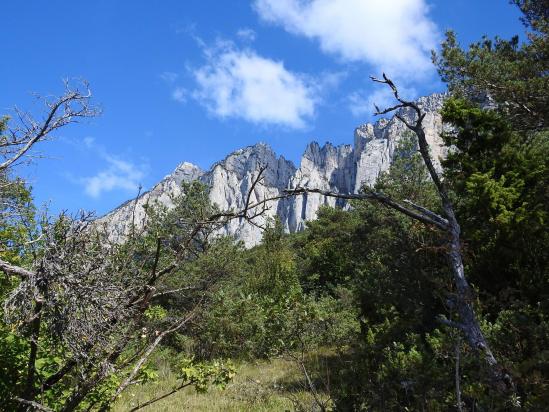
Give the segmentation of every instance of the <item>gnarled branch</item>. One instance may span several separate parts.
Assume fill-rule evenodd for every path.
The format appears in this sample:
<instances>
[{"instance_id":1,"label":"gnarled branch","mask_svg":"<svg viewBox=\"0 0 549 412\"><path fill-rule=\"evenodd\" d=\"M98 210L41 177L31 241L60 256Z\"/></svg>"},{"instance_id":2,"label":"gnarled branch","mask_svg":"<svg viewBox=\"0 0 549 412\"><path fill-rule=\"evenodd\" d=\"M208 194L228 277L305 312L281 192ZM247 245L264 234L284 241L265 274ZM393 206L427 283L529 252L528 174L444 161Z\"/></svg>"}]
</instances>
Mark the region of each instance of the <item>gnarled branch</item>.
<instances>
[{"instance_id":1,"label":"gnarled branch","mask_svg":"<svg viewBox=\"0 0 549 412\"><path fill-rule=\"evenodd\" d=\"M97 116L100 113L98 109L90 105L90 100L92 96L89 86L86 82L83 82L83 92L78 88L72 88L69 81L65 80L65 91L63 95L52 100L44 99L44 103L48 110L45 118L41 121L35 119L29 114L16 109L16 113L18 118L18 124L12 128L8 129L8 134L4 140L0 143L0 153L5 159L0 165L0 171L6 170L28 153L31 148L37 143L45 139L54 131L70 123L77 122L79 119Z\"/></svg>"}]
</instances>

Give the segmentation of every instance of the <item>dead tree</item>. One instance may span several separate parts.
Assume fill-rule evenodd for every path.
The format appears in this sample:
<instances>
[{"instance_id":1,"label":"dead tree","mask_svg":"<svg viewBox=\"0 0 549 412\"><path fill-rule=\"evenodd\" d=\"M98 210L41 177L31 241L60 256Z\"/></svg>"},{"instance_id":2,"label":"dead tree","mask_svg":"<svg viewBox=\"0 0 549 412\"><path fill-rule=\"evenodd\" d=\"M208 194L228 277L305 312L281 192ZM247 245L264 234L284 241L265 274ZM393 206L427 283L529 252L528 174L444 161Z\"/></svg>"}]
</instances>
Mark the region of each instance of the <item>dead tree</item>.
<instances>
[{"instance_id":1,"label":"dead tree","mask_svg":"<svg viewBox=\"0 0 549 412\"><path fill-rule=\"evenodd\" d=\"M184 329L203 305L208 288L218 280L216 276L206 274L196 283L165 291L161 284L164 278L204 252L209 235L232 219L253 220L267 210L266 202L251 204L253 190L263 182L264 167L260 169L241 210L220 212L209 206L195 214L170 221L177 234L168 238L148 232L146 226L139 233L132 229L131 238L122 244L113 244L94 223L92 214L82 214L74 218L63 215L51 223L44 222L37 246L41 251L35 256L31 267L20 267L0 259L0 271L20 281L3 304L5 319L29 344L25 373L18 388L14 388L13 401L19 404L19 410L50 410L41 404L44 394L62 387L70 391L58 409L71 412L88 399L113 373L124 377L120 385L99 405L92 403L89 408L105 409L130 385L135 384L139 374L150 356L166 336ZM3 134L0 139L0 173L6 173L18 163L29 158L30 150L38 143L51 137L54 131L73 122L96 115L99 111L90 105L91 93L85 83L83 92L65 83L65 93L60 97L42 99L47 108L45 116L39 120L17 109L15 126L8 128L2 120ZM154 330L143 331L147 309L161 297L167 295L183 295L186 304L181 315L169 317ZM57 370L44 376L36 367L41 352L46 349L46 341L61 361ZM143 242L143 236L148 236L149 243Z\"/></svg>"},{"instance_id":2,"label":"dead tree","mask_svg":"<svg viewBox=\"0 0 549 412\"><path fill-rule=\"evenodd\" d=\"M382 79L372 77L372 81L388 85L398 103L393 106L382 110L376 106L376 116L394 112L400 109L411 109L415 116L415 120L409 121L397 112L395 116L409 129L414 133L417 138L420 154L437 191L441 206L442 214L436 213L420 205L415 204L407 200L399 202L381 193L369 190L361 194L343 194L311 188L300 187L285 191L287 195L292 196L310 193L316 193L326 196L350 200L354 199L371 201L380 203L423 223L437 228L446 235L446 252L457 296L450 303L459 317L459 321L450 320L443 317L439 319L442 324L459 330L465 337L469 345L486 363L491 382L498 390L504 392L513 388L512 380L497 361L480 327L473 305L473 293L465 275L461 248L460 227L453 204L451 200L445 183L438 174L431 157L429 147L423 127L423 122L425 115L416 103L402 99L395 84L384 74Z\"/></svg>"},{"instance_id":3,"label":"dead tree","mask_svg":"<svg viewBox=\"0 0 549 412\"><path fill-rule=\"evenodd\" d=\"M109 242L101 227L94 225L93 216L86 214L73 218L64 216L44 227L40 257L34 261L31 268L18 267L0 259L0 270L6 274L21 279L19 284L4 303L5 320L28 339L30 347L24 383L13 399L20 404L20 410L25 411L30 407L48 409L39 402L42 394L66 384L70 394L62 400L61 411L74 411L115 374L123 378L114 392L106 392L98 405L91 405L89 409L107 410L122 392L139 381L139 375L151 355L167 336L185 329L207 302L207 293L219 279L219 275L206 273L198 279L175 289L168 289L162 283L163 279L207 251L204 245L212 233L233 219L254 220L267 210L266 201L251 203L252 191L262 183L264 168L260 168L241 210L219 211L210 204L207 196L199 195L204 207L180 217L177 209L170 211L165 224L171 232L160 236L155 233L156 227L144 227L138 231L132 230L132 237L120 244ZM180 314L170 316L157 324L153 330L144 327L147 323L146 312L159 298L168 294L180 295L184 305ZM43 338L56 345L55 350L63 360L57 371L44 378L36 367Z\"/></svg>"},{"instance_id":4,"label":"dead tree","mask_svg":"<svg viewBox=\"0 0 549 412\"><path fill-rule=\"evenodd\" d=\"M65 90L61 96L51 97L36 96L42 101L46 108L45 116L41 119L37 119L27 112L15 108L15 119L13 127L7 121L6 130L0 137L0 173L12 167L27 156L32 148L38 143L52 137L52 133L68 124L77 122L85 118L96 117L99 113L99 109L90 104L92 96L89 86L85 81L78 87L74 87L69 80L64 80Z\"/></svg>"},{"instance_id":5,"label":"dead tree","mask_svg":"<svg viewBox=\"0 0 549 412\"><path fill-rule=\"evenodd\" d=\"M52 139L60 128L98 115L100 110L92 104L92 94L86 81L77 82L65 80L63 93L56 96L46 96L34 95L39 103L45 107L42 115L35 115L15 107L12 116L0 117L0 225L14 226L19 225L28 229L26 235L28 242L35 242L36 238L32 234L32 209L25 199L27 191L26 182L12 173L13 169L18 165L24 162L30 162L38 153L33 149L43 141ZM22 239L10 239L10 242L2 242L0 249L5 250L10 249L15 250L14 246L16 242L23 243Z\"/></svg>"}]
</instances>

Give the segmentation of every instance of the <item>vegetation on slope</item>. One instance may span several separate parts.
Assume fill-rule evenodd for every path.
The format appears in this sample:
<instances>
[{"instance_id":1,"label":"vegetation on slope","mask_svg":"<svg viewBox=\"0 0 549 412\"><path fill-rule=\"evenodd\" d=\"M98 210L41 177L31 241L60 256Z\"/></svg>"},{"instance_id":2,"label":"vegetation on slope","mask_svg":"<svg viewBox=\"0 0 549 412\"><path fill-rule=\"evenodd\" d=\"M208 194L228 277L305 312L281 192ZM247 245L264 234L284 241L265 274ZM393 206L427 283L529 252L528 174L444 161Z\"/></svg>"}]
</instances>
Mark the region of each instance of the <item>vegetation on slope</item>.
<instances>
[{"instance_id":1,"label":"vegetation on slope","mask_svg":"<svg viewBox=\"0 0 549 412\"><path fill-rule=\"evenodd\" d=\"M231 218L250 219L248 204L244 211L220 211L209 204L205 187L197 183L185 185L172 210L149 204L145 229L133 232L124 244L111 244L86 215L37 218L29 188L13 175L12 164L22 156L11 139L9 120L0 121L1 176L0 247L2 314L0 325L0 408L4 410L129 410L151 402L147 410L284 410L544 410L549 399L549 278L547 245L549 132L547 128L548 2L516 0L530 34L526 41L485 39L464 50L451 32L434 61L452 93L441 113L450 126L443 137L450 150L443 164L445 185L461 226L459 249L472 290L465 301L453 281L447 261L448 233L412 219L382 204L355 199L350 210L323 208L303 233L286 235L276 221L266 230L262 243L249 251L228 238L216 238L212 232ZM393 199L406 199L441 215L447 212L437 202L440 191L427 170L413 134L403 136L393 164L371 190ZM463 302L472 307L496 360L513 385L505 392L496 389L488 365L465 337L458 311ZM88 96L68 93L50 107L59 127L71 123L72 116L89 115ZM41 129L28 129L18 145L46 138ZM64 102L84 104L84 112L73 111Z\"/></svg>"}]
</instances>

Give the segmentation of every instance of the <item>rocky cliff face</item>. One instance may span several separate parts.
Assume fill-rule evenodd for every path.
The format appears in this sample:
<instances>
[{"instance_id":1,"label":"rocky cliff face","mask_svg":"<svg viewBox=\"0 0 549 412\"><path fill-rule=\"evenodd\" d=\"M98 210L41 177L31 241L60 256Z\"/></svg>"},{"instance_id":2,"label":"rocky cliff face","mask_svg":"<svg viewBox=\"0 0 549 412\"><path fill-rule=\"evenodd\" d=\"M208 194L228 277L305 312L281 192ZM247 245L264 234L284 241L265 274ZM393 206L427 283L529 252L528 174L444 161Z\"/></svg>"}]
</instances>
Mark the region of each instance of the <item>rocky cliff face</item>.
<instances>
[{"instance_id":1,"label":"rocky cliff face","mask_svg":"<svg viewBox=\"0 0 549 412\"><path fill-rule=\"evenodd\" d=\"M243 208L249 190L261 167L265 167L263 185L255 187L251 202L278 195L286 188L301 187L317 188L342 193L359 192L364 184L373 185L380 173L389 168L399 141L407 132L405 125L394 117L390 119L382 119L374 124L365 124L358 127L354 134L354 145L342 145L336 147L329 143L321 146L315 141L307 146L298 168L282 156L277 156L268 145L261 143L234 152L205 171L187 162L181 164L152 189L138 198L137 202L129 201L98 220L103 223L108 223L113 240L123 239L129 232L132 220L139 225L144 220L145 212L143 206L151 202L158 202L171 206L171 196L180 194L181 181L199 180L210 186L210 199L222 210L238 210ZM258 218L257 223L262 224L266 219L278 216L286 231L291 232L303 230L306 221L314 219L321 205L345 206L337 199L316 194L273 201L264 216ZM424 126L433 157L437 163L445 154L439 135L442 130L442 122L439 113L445 95L435 94L418 99L418 103L426 113ZM223 234L230 235L243 241L248 246L253 246L261 240L261 229L248 223L233 220L222 230ZM403 109L399 114L411 120L414 113Z\"/></svg>"}]
</instances>

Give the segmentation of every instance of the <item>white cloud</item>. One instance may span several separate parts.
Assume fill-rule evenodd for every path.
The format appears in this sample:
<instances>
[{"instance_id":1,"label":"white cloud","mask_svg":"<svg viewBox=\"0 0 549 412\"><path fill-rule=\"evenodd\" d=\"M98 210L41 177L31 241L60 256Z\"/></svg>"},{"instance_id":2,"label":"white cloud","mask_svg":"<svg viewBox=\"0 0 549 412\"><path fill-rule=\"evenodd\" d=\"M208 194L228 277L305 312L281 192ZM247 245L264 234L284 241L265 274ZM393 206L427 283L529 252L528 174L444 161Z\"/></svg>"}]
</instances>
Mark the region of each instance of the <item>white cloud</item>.
<instances>
[{"instance_id":1,"label":"white cloud","mask_svg":"<svg viewBox=\"0 0 549 412\"><path fill-rule=\"evenodd\" d=\"M348 62L363 62L373 65L376 73L384 71L390 75L397 77L404 76L418 79L432 71L429 51L436 47L438 36L436 25L427 17L428 7L425 0L255 0L255 8L260 17L266 21L279 25L289 32L318 40L323 51L336 55Z\"/></svg>"},{"instance_id":2,"label":"white cloud","mask_svg":"<svg viewBox=\"0 0 549 412\"><path fill-rule=\"evenodd\" d=\"M348 105L349 109L355 117L358 117L372 115L375 111L374 103L380 105L380 102L376 99L372 99L373 96L365 96L358 92L352 92L348 97Z\"/></svg>"},{"instance_id":3,"label":"white cloud","mask_svg":"<svg viewBox=\"0 0 549 412\"><path fill-rule=\"evenodd\" d=\"M94 138L88 137L83 140L86 148L97 153L98 156L106 162L106 167L93 176L71 179L83 186L85 193L91 197L96 198L100 197L104 192L108 192L120 189L129 192L137 193L140 183L146 174L147 164L135 164L129 161L120 159L120 158L106 152L104 148L96 144Z\"/></svg>"},{"instance_id":4,"label":"white cloud","mask_svg":"<svg viewBox=\"0 0 549 412\"><path fill-rule=\"evenodd\" d=\"M288 71L282 62L273 60L260 56L250 49L239 50L227 42L218 42L217 47L205 50L207 64L193 71L198 87L192 95L213 114L222 118L240 118L253 123L264 124L274 124L294 128L304 128L307 119L314 115L317 100L315 96L318 91L305 76Z\"/></svg>"},{"instance_id":5,"label":"white cloud","mask_svg":"<svg viewBox=\"0 0 549 412\"><path fill-rule=\"evenodd\" d=\"M112 159L108 161L110 163L108 168L91 177L86 177L81 179L85 189L85 193L94 198L100 197L103 192L108 192L117 189L122 189L129 192L137 192L139 187L139 183L145 175L138 167L128 162L117 159Z\"/></svg>"},{"instance_id":6,"label":"white cloud","mask_svg":"<svg viewBox=\"0 0 549 412\"><path fill-rule=\"evenodd\" d=\"M187 91L185 88L181 87L176 87L172 92L172 99L176 101L181 103L185 103L187 99Z\"/></svg>"},{"instance_id":7,"label":"white cloud","mask_svg":"<svg viewBox=\"0 0 549 412\"><path fill-rule=\"evenodd\" d=\"M178 78L179 76L177 73L168 71L164 71L166 72L162 72L159 76L161 79L167 83L171 84L175 82Z\"/></svg>"},{"instance_id":8,"label":"white cloud","mask_svg":"<svg viewBox=\"0 0 549 412\"><path fill-rule=\"evenodd\" d=\"M355 117L372 116L376 110L374 105L376 105L382 110L388 107L393 106L397 103L392 92L389 88L377 88L374 92L370 93L363 91L354 92L349 95L348 100L348 106L350 110ZM412 100L417 97L417 91L413 88L399 87L399 93L403 98Z\"/></svg>"},{"instance_id":9,"label":"white cloud","mask_svg":"<svg viewBox=\"0 0 549 412\"><path fill-rule=\"evenodd\" d=\"M256 32L253 30L249 28L243 28L238 30L236 34L240 39L244 41L251 42L255 41L256 37Z\"/></svg>"}]
</instances>

